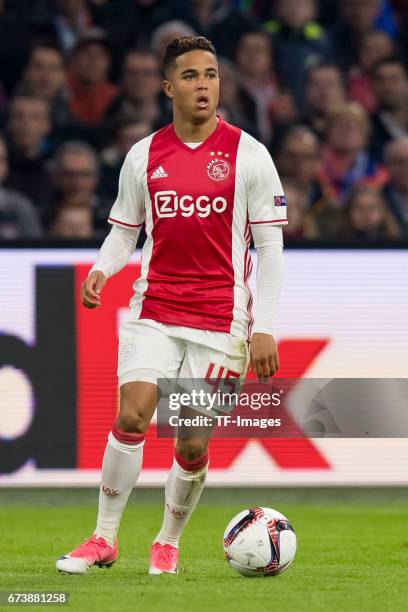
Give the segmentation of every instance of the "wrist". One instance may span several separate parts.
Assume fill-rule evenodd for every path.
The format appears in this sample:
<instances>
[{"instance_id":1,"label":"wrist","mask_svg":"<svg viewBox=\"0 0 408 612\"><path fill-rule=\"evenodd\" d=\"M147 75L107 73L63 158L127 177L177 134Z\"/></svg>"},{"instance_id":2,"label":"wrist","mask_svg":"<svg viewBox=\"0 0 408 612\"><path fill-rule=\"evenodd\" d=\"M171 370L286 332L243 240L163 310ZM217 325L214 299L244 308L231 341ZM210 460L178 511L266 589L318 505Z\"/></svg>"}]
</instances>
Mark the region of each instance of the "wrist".
<instances>
[{"instance_id":1,"label":"wrist","mask_svg":"<svg viewBox=\"0 0 408 612\"><path fill-rule=\"evenodd\" d=\"M90 270L88 274L88 276L95 272L101 272L105 277L107 279L109 278L109 274L108 274L107 270L104 269L98 266L97 267L93 266Z\"/></svg>"}]
</instances>

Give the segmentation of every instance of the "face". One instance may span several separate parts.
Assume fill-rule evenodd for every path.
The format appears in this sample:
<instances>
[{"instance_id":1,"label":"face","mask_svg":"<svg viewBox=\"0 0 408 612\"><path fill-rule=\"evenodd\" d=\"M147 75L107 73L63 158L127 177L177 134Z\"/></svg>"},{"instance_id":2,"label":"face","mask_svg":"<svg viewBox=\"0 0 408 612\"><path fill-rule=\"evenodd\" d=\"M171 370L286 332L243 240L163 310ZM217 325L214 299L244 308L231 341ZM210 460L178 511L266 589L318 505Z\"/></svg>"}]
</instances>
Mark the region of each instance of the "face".
<instances>
[{"instance_id":1,"label":"face","mask_svg":"<svg viewBox=\"0 0 408 612\"><path fill-rule=\"evenodd\" d=\"M119 152L120 156L124 158L134 144L151 133L151 125L147 122L139 122L132 124L128 125L120 130L116 142L116 146Z\"/></svg>"},{"instance_id":2,"label":"face","mask_svg":"<svg viewBox=\"0 0 408 612\"><path fill-rule=\"evenodd\" d=\"M86 239L92 237L93 232L91 211L87 208L76 208L72 207L61 210L56 221L53 225L51 231L52 235L56 237L68 239Z\"/></svg>"},{"instance_id":3,"label":"face","mask_svg":"<svg viewBox=\"0 0 408 612\"><path fill-rule=\"evenodd\" d=\"M219 98L219 86L218 67L216 58L210 51L196 50L184 54L176 58L176 67L169 70L168 80L163 81L164 91L173 101L174 111L196 123L201 123L206 121L215 113Z\"/></svg>"},{"instance_id":4,"label":"face","mask_svg":"<svg viewBox=\"0 0 408 612\"><path fill-rule=\"evenodd\" d=\"M71 65L72 71L78 79L87 83L98 83L107 79L110 66L110 58L105 46L98 43L92 43L94 44L89 44L75 52L72 58Z\"/></svg>"},{"instance_id":5,"label":"face","mask_svg":"<svg viewBox=\"0 0 408 612\"><path fill-rule=\"evenodd\" d=\"M146 54L132 53L126 57L123 68L122 83L123 90L126 96L137 101L142 100L148 100L157 96L161 89L161 79L158 62L155 56Z\"/></svg>"},{"instance_id":6,"label":"face","mask_svg":"<svg viewBox=\"0 0 408 612\"><path fill-rule=\"evenodd\" d=\"M32 54L26 72L26 77L40 95L44 95L46 98L51 99L55 96L64 84L65 76L63 60L61 56L58 52L51 49L43 48L36 48Z\"/></svg>"},{"instance_id":7,"label":"face","mask_svg":"<svg viewBox=\"0 0 408 612\"><path fill-rule=\"evenodd\" d=\"M93 194L97 186L98 178L93 159L85 152L79 153L67 152L62 158L55 174L55 184L58 190L67 197L75 197L89 199Z\"/></svg>"},{"instance_id":8,"label":"face","mask_svg":"<svg viewBox=\"0 0 408 612\"><path fill-rule=\"evenodd\" d=\"M290 135L284 140L279 157L279 169L282 174L287 177L295 180L303 185L307 185L314 181L316 177L319 164L319 153L317 140L311 134L298 134Z\"/></svg>"},{"instance_id":9,"label":"face","mask_svg":"<svg viewBox=\"0 0 408 612\"><path fill-rule=\"evenodd\" d=\"M305 26L306 24L314 19L316 15L316 9L315 0L280 0L278 7L279 17L286 23L293 28L299 29Z\"/></svg>"},{"instance_id":10,"label":"face","mask_svg":"<svg viewBox=\"0 0 408 612\"><path fill-rule=\"evenodd\" d=\"M322 67L311 72L307 83L306 96L307 102L311 109L320 113L326 114L326 112L345 101L345 92L340 73L335 67Z\"/></svg>"},{"instance_id":11,"label":"face","mask_svg":"<svg viewBox=\"0 0 408 612\"><path fill-rule=\"evenodd\" d=\"M342 17L350 29L357 33L363 33L372 30L375 20L379 14L380 6L380 0L344 0L341 4L341 9Z\"/></svg>"},{"instance_id":12,"label":"face","mask_svg":"<svg viewBox=\"0 0 408 612\"><path fill-rule=\"evenodd\" d=\"M383 221L383 212L380 200L376 195L367 192L359 194L355 197L351 205L350 214L350 219L353 229L359 231L371 231L377 229Z\"/></svg>"},{"instance_id":13,"label":"face","mask_svg":"<svg viewBox=\"0 0 408 612\"><path fill-rule=\"evenodd\" d=\"M361 125L360 122L352 117L342 117L337 119L329 129L327 139L329 144L336 150L343 153L356 153L365 147L366 141L366 137Z\"/></svg>"},{"instance_id":14,"label":"face","mask_svg":"<svg viewBox=\"0 0 408 612\"><path fill-rule=\"evenodd\" d=\"M272 71L272 51L270 42L267 35L255 33L251 33L243 36L239 44L236 56L236 60L239 71L245 76L250 77L260 77L266 76Z\"/></svg>"},{"instance_id":15,"label":"face","mask_svg":"<svg viewBox=\"0 0 408 612\"><path fill-rule=\"evenodd\" d=\"M370 32L362 40L359 52L359 65L366 71L370 71L376 63L392 54L393 50L393 43L391 38L384 33L380 32Z\"/></svg>"},{"instance_id":16,"label":"face","mask_svg":"<svg viewBox=\"0 0 408 612\"><path fill-rule=\"evenodd\" d=\"M396 63L394 64L386 64L381 66L376 70L374 84L376 92L380 105L391 110L398 108L407 101L408 95L408 80L402 65Z\"/></svg>"},{"instance_id":17,"label":"face","mask_svg":"<svg viewBox=\"0 0 408 612\"><path fill-rule=\"evenodd\" d=\"M386 164L393 184L396 188L406 192L408 191L408 139L404 139L402 142L395 141L389 145L388 151L386 157Z\"/></svg>"},{"instance_id":18,"label":"face","mask_svg":"<svg viewBox=\"0 0 408 612\"><path fill-rule=\"evenodd\" d=\"M0 184L2 184L6 178L8 174L9 167L8 165L8 161L7 150L5 144L1 139L0 142Z\"/></svg>"},{"instance_id":19,"label":"face","mask_svg":"<svg viewBox=\"0 0 408 612\"><path fill-rule=\"evenodd\" d=\"M8 122L8 129L13 143L18 149L25 150L38 149L42 140L48 133L50 129L50 124L47 105L43 100L32 98L24 98L20 97L13 100L11 104Z\"/></svg>"}]
</instances>

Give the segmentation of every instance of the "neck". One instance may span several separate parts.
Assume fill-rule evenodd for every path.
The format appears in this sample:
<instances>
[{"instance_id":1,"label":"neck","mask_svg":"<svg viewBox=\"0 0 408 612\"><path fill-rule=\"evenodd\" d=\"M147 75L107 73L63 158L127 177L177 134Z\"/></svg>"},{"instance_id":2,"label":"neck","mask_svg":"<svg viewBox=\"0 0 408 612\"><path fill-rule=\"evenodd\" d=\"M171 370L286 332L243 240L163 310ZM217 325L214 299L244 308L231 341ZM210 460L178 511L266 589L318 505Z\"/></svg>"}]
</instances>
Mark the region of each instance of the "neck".
<instances>
[{"instance_id":1,"label":"neck","mask_svg":"<svg viewBox=\"0 0 408 612\"><path fill-rule=\"evenodd\" d=\"M217 118L215 113L206 120L196 124L192 119L187 119L178 113L176 108L173 111L173 123L176 134L182 142L201 142L207 139L216 128L217 124Z\"/></svg>"}]
</instances>

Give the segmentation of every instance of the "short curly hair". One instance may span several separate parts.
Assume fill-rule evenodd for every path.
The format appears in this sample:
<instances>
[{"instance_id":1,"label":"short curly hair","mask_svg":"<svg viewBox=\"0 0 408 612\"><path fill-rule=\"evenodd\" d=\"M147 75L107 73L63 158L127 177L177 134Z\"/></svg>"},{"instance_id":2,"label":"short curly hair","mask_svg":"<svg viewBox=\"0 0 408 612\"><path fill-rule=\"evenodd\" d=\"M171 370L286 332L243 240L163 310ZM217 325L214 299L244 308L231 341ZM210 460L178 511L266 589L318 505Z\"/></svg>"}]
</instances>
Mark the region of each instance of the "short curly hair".
<instances>
[{"instance_id":1,"label":"short curly hair","mask_svg":"<svg viewBox=\"0 0 408 612\"><path fill-rule=\"evenodd\" d=\"M163 60L163 72L165 76L167 76L170 68L174 66L176 58L191 51L198 50L203 50L212 53L215 57L217 56L215 48L212 42L203 36L182 36L184 37L177 38L170 42L167 46Z\"/></svg>"}]
</instances>

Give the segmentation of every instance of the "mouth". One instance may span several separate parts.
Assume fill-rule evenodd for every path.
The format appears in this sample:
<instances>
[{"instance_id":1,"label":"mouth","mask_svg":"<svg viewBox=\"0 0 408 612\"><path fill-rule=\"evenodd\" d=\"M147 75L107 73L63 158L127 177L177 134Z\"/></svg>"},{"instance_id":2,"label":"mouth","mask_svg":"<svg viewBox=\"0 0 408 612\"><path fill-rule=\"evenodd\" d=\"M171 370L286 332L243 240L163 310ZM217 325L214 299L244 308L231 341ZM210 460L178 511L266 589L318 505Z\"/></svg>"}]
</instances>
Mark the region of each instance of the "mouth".
<instances>
[{"instance_id":1,"label":"mouth","mask_svg":"<svg viewBox=\"0 0 408 612\"><path fill-rule=\"evenodd\" d=\"M209 105L209 98L206 96L199 96L196 100L197 107L201 109L206 109Z\"/></svg>"}]
</instances>

